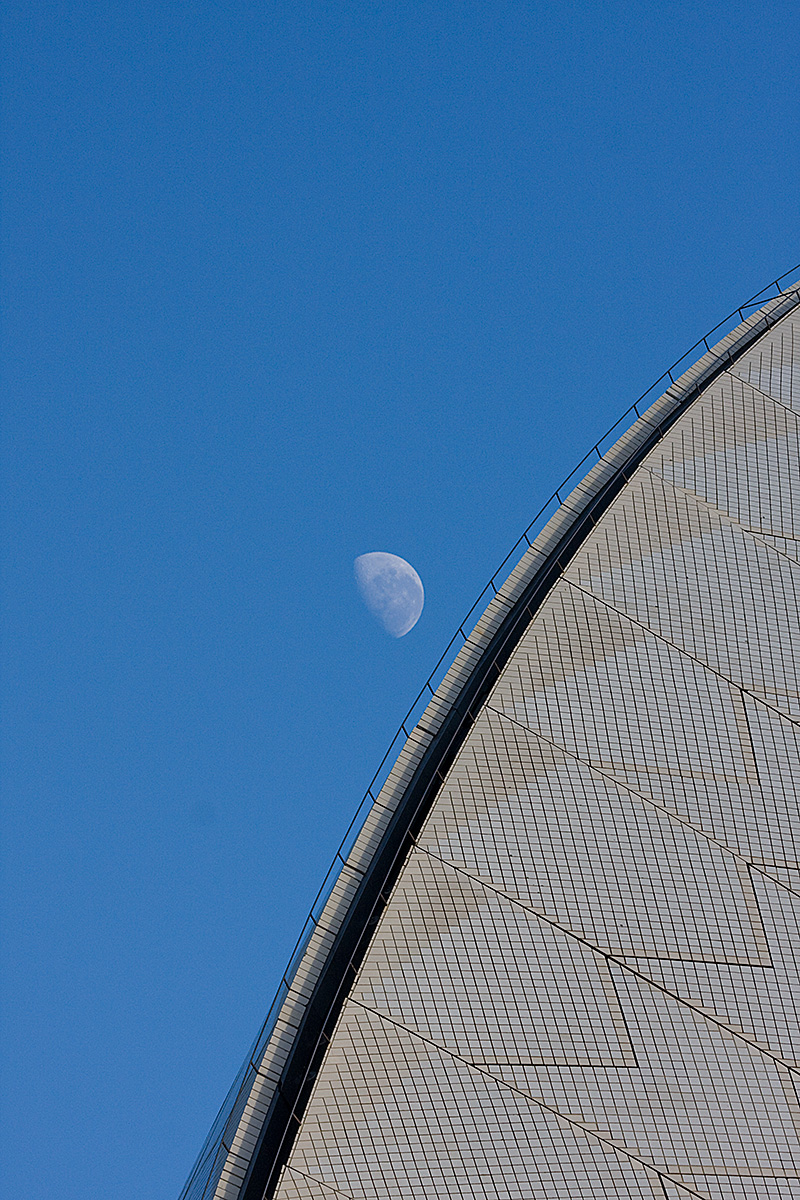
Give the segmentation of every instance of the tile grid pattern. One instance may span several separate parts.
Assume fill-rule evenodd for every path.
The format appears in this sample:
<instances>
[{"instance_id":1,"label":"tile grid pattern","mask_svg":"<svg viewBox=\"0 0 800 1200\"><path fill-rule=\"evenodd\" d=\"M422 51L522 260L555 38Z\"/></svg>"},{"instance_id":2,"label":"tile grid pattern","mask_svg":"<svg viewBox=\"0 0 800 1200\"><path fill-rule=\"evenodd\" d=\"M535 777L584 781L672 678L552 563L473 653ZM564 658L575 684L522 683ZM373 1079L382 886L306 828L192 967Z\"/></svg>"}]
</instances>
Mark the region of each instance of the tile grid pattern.
<instances>
[{"instance_id":1,"label":"tile grid pattern","mask_svg":"<svg viewBox=\"0 0 800 1200\"><path fill-rule=\"evenodd\" d=\"M798 318L789 314L698 398L638 469L566 569L535 616L467 737L406 863L343 1009L276 1194L282 1200L304 1197L494 1196L552 1200L581 1197L800 1197L800 894L800 717L798 672L800 565L791 550L800 538Z\"/></svg>"}]
</instances>

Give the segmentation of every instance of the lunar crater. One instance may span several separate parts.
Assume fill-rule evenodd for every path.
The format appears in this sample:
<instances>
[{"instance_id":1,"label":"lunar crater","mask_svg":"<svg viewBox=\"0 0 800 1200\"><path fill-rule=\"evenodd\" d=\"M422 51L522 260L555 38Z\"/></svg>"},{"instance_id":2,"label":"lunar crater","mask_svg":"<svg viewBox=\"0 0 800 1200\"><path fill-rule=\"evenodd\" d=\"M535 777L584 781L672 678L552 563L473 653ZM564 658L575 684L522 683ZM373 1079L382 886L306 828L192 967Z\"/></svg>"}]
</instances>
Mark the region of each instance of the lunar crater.
<instances>
[{"instance_id":1,"label":"lunar crater","mask_svg":"<svg viewBox=\"0 0 800 1200\"><path fill-rule=\"evenodd\" d=\"M356 581L361 595L368 609L390 635L396 638L402 637L410 631L418 621L424 602L424 590L420 577L411 565L399 556L386 552L370 552L356 558L354 565Z\"/></svg>"}]
</instances>

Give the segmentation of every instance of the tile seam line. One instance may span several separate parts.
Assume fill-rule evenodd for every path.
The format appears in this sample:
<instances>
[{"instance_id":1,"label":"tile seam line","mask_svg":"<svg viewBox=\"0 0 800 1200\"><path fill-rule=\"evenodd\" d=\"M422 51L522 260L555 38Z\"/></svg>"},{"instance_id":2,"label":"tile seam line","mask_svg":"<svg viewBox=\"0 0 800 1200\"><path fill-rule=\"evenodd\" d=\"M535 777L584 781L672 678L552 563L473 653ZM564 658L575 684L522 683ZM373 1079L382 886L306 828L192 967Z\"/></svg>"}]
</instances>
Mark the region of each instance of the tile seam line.
<instances>
[{"instance_id":1,"label":"tile seam line","mask_svg":"<svg viewBox=\"0 0 800 1200\"><path fill-rule=\"evenodd\" d=\"M650 466L641 463L640 469L663 485L670 487L678 495L686 497L696 503L698 507L716 515L732 527L738 529L768 550L788 562L793 570L800 567L800 561L764 539L769 536L783 537L787 540L800 540L800 535L796 538L779 533L765 535L747 526L729 513L715 505L698 493L660 474Z\"/></svg>"},{"instance_id":2,"label":"tile seam line","mask_svg":"<svg viewBox=\"0 0 800 1200\"><path fill-rule=\"evenodd\" d=\"M717 1026L727 1034L744 1043L752 1051L772 1060L776 1065L789 1071L800 1079L800 1069L772 1051L763 1047L718 1017L710 1015L704 1008L679 995L664 985L659 983L612 952L603 949L553 918L532 908L519 898L492 884L471 874L468 870L440 856L417 843L416 848L422 853L486 889L504 898L590 950L674 1000L706 1021ZM701 959L692 961L707 962Z\"/></svg>"},{"instance_id":3,"label":"tile seam line","mask_svg":"<svg viewBox=\"0 0 800 1200\"><path fill-rule=\"evenodd\" d=\"M351 1004L376 1017L381 1021L402 1030L442 1054L461 1064L482 1077L535 1105L576 1129L588 1140L593 1140L649 1170L658 1176L687 1189L689 1194L701 1200L709 1200L665 1171L623 1145L619 1145L609 1138L604 1137L589 1126L565 1114L545 1101L487 1072L468 1059L400 1022L349 996L344 1005Z\"/></svg>"},{"instance_id":4,"label":"tile seam line","mask_svg":"<svg viewBox=\"0 0 800 1200\"><path fill-rule=\"evenodd\" d=\"M778 708L742 684L731 679L709 663L700 658L616 605L580 584L563 572L561 576L562 581L594 600L619 616L640 628L662 643L667 645L681 655L707 670L730 686L738 689L752 700L763 705L776 715L800 728L800 717L794 717Z\"/></svg>"},{"instance_id":5,"label":"tile seam line","mask_svg":"<svg viewBox=\"0 0 800 1200\"><path fill-rule=\"evenodd\" d=\"M696 825L688 819L660 804L655 800L594 765L559 743L548 738L539 731L528 726L491 704L487 704L486 709L564 754L621 790L638 799L647 806L663 814L672 820L691 831L747 867L752 866L763 876L779 886L792 895L800 898L800 893L783 881L771 875L760 865L733 849L701 827Z\"/></svg>"},{"instance_id":6,"label":"tile seam line","mask_svg":"<svg viewBox=\"0 0 800 1200\"><path fill-rule=\"evenodd\" d=\"M747 532L762 539L770 537L781 538L787 541L797 542L800 541L800 532L796 533L789 533L783 530L766 530L753 528L743 525L742 528ZM792 558L792 562L800 561L796 559Z\"/></svg>"},{"instance_id":7,"label":"tile seam line","mask_svg":"<svg viewBox=\"0 0 800 1200\"><path fill-rule=\"evenodd\" d=\"M732 380L744 385L781 408L792 416L800 422L800 413L782 400L776 397L753 384L750 380L747 380L731 371L729 368L724 368L722 374L727 376Z\"/></svg>"},{"instance_id":8,"label":"tile seam line","mask_svg":"<svg viewBox=\"0 0 800 1200\"><path fill-rule=\"evenodd\" d=\"M290 1165L287 1161L286 1170L298 1175L311 1182L319 1184L322 1188L334 1194L345 1198L345 1200L356 1200L351 1194L343 1191L337 1187L324 1181L321 1177L311 1175L296 1166Z\"/></svg>"}]
</instances>

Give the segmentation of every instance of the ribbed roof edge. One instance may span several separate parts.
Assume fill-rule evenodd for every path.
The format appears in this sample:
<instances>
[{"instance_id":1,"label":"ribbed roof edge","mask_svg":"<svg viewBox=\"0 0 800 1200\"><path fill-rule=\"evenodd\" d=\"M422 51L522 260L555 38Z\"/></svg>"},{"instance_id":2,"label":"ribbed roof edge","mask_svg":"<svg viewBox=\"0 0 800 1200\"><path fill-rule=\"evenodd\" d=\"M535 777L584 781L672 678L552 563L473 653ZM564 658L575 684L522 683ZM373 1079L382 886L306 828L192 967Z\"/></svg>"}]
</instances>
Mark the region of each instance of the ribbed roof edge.
<instances>
[{"instance_id":1,"label":"ribbed roof edge","mask_svg":"<svg viewBox=\"0 0 800 1200\"><path fill-rule=\"evenodd\" d=\"M685 409L722 372L800 302L799 280L744 319L686 370L611 445L565 498L495 591L403 745L346 858L289 979L267 1043L252 1060L243 1084L250 1091L245 1103L236 1103L235 1130L228 1119L221 1172L214 1171L201 1192L192 1189L193 1173L181 1200L258 1200L273 1190L313 1079L314 1064L324 1049L326 1032L339 1009L347 981L347 967L357 949L359 961L382 905L381 896L393 871L395 877L415 830L437 793L449 759L463 739L486 692L535 611L591 527L593 509L624 486L626 470L632 469ZM392 859L385 880L371 878L380 857Z\"/></svg>"}]
</instances>

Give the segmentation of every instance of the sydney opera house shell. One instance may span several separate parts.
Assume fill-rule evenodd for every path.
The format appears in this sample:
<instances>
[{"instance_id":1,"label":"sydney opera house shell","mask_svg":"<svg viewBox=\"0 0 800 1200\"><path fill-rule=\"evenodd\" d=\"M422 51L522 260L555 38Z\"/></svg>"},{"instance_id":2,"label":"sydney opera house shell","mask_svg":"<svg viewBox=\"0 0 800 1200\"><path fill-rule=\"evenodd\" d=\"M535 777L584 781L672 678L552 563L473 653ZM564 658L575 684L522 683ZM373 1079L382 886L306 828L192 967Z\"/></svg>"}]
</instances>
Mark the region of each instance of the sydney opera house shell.
<instances>
[{"instance_id":1,"label":"sydney opera house shell","mask_svg":"<svg viewBox=\"0 0 800 1200\"><path fill-rule=\"evenodd\" d=\"M800 289L797 284L744 307L724 335L644 407L524 547L427 701L356 834L344 848L269 1015L184 1190L185 1200L431 1200L435 1197L504 1200L800 1200Z\"/></svg>"}]
</instances>

